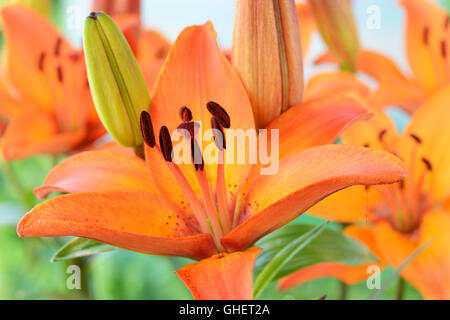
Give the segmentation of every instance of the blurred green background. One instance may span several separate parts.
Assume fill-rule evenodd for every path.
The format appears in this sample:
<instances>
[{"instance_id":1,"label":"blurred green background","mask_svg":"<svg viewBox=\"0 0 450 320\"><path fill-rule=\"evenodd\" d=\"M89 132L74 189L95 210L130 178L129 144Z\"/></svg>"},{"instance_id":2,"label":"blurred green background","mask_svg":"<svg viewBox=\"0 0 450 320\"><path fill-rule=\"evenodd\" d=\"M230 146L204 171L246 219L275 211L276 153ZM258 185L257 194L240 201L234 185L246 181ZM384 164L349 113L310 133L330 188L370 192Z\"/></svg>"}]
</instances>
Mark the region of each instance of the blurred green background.
<instances>
[{"instance_id":1,"label":"blurred green background","mask_svg":"<svg viewBox=\"0 0 450 320\"><path fill-rule=\"evenodd\" d=\"M3 171L9 173L9 177L5 174L0 175L0 299L80 299L84 298L97 299L192 299L189 293L174 272L190 261L182 259L148 256L120 250L90 258L83 271L83 275L88 275L87 285L80 291L67 289L66 282L70 275L66 273L69 263L51 263L50 259L57 249L70 239L18 239L15 230L18 220L36 200L31 193L32 189L40 185L54 163L54 159L47 157L36 157L10 164L1 163ZM262 299L314 299L326 294L328 299L337 299L341 297L342 289L341 285L337 280L329 278L310 282L283 293L277 292L275 283L263 294ZM53 13L53 19L66 29L65 17L69 5L74 3L73 0L53 0L58 6ZM347 289L347 298L352 299L368 299L374 292L368 289L365 282ZM394 299L396 295L397 280L394 280L382 296L381 299ZM420 293L407 284L405 299L421 299ZM401 21L397 19L387 19L396 23L384 29L384 33L394 30L401 36ZM304 215L296 221L302 223L317 224L322 221ZM223 26L217 21L219 36L224 34L219 31L225 27L231 30L232 17L227 19L227 25ZM168 35L172 38L180 27L174 24L171 30L169 25ZM402 50L400 42L398 48L392 48L397 54L394 58L401 60ZM383 280L387 279L393 270L389 269L383 272ZM225 46L229 46L229 33L222 40ZM398 14L398 7L392 11L388 9L387 14L392 15ZM83 0L83 13L89 8ZM388 37L380 37L372 33L377 39L391 39ZM218 5L224 6L224 1L217 0ZM197 18L205 20L200 13ZM161 15L160 20L169 21ZM318 45L317 51L324 49ZM75 43L78 37L73 35ZM382 0L385 7L387 1ZM185 24L196 23L190 21Z\"/></svg>"}]
</instances>

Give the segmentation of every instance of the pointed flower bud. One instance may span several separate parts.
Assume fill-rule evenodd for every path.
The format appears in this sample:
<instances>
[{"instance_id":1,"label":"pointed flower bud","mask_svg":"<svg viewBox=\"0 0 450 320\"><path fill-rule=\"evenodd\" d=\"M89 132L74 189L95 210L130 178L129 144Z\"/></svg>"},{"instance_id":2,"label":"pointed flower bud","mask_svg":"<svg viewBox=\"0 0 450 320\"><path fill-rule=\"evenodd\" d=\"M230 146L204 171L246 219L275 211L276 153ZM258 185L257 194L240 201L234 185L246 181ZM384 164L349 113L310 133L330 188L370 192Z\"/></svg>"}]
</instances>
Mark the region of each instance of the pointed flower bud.
<instances>
[{"instance_id":1,"label":"pointed flower bud","mask_svg":"<svg viewBox=\"0 0 450 320\"><path fill-rule=\"evenodd\" d=\"M308 0L323 39L332 53L337 56L340 61L342 68L347 70L354 71L356 62L360 47L356 22L352 12L352 0Z\"/></svg>"},{"instance_id":2,"label":"pointed flower bud","mask_svg":"<svg viewBox=\"0 0 450 320\"><path fill-rule=\"evenodd\" d=\"M150 103L150 96L143 75L128 43L118 27L106 13L92 13L86 21L84 33L84 44L89 82L94 102L100 118L108 131L118 143L126 147L135 147L144 144L140 128L140 116L143 111L147 110Z\"/></svg>"},{"instance_id":3,"label":"pointed flower bud","mask_svg":"<svg viewBox=\"0 0 450 320\"><path fill-rule=\"evenodd\" d=\"M294 0L269 0L265 1L239 0L237 2L234 32L232 61L247 88L253 109L257 128L264 127L290 107L300 103L302 99L303 87L303 73L302 52L299 25L295 2Z\"/></svg>"}]
</instances>

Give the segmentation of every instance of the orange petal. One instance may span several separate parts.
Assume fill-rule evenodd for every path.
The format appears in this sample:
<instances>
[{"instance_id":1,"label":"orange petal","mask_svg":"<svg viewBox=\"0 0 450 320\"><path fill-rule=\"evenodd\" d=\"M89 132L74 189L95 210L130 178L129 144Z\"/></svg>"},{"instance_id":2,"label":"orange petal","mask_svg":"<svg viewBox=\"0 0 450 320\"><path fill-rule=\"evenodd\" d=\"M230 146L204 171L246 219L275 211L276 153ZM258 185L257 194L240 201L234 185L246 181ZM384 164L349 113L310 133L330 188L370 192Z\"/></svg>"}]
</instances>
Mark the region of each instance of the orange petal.
<instances>
[{"instance_id":1,"label":"orange petal","mask_svg":"<svg viewBox=\"0 0 450 320\"><path fill-rule=\"evenodd\" d=\"M369 216L371 206L380 200L379 194L369 189L368 191L362 186L355 186L339 191L323 200L318 203L310 209L308 211L309 214L326 219L343 223L351 223L361 221L368 221L370 217Z\"/></svg>"},{"instance_id":2,"label":"orange petal","mask_svg":"<svg viewBox=\"0 0 450 320\"><path fill-rule=\"evenodd\" d=\"M346 72L337 72L333 73L323 73L313 76L309 81L305 93L305 99L306 101L319 98L325 95L345 95L354 98L359 101L365 101L370 94L370 89L355 76L354 74Z\"/></svg>"},{"instance_id":3,"label":"orange petal","mask_svg":"<svg viewBox=\"0 0 450 320\"><path fill-rule=\"evenodd\" d=\"M142 30L138 46L137 59L141 65L149 65L154 63L155 61L160 60L164 61L164 60L169 52L171 45L170 43L162 34L155 30Z\"/></svg>"},{"instance_id":4,"label":"orange petal","mask_svg":"<svg viewBox=\"0 0 450 320\"><path fill-rule=\"evenodd\" d=\"M373 95L370 99L371 106L375 108L380 108L388 106L398 106L409 112L413 113L426 97L426 93L420 85L414 81L407 78L390 58L376 52L362 50L357 58L357 68L378 81L379 86Z\"/></svg>"},{"instance_id":5,"label":"orange petal","mask_svg":"<svg viewBox=\"0 0 450 320\"><path fill-rule=\"evenodd\" d=\"M25 158L33 155L42 154L57 155L68 152L79 144L85 136L85 132L81 131L70 133L58 133L54 120L45 114L37 113L27 113L27 114L14 118L8 127L1 141L0 145L3 155L6 160L13 160Z\"/></svg>"},{"instance_id":6,"label":"orange petal","mask_svg":"<svg viewBox=\"0 0 450 320\"><path fill-rule=\"evenodd\" d=\"M314 32L317 28L314 18L308 3L296 3L296 7L299 21L301 39L302 43L303 57L306 57L308 51L312 36Z\"/></svg>"},{"instance_id":7,"label":"orange petal","mask_svg":"<svg viewBox=\"0 0 450 320\"><path fill-rule=\"evenodd\" d=\"M238 252L230 254L222 254L214 256L206 260L193 264L189 264L177 272L178 275L188 288L196 300L253 300L253 270L256 258L263 249L257 248L252 248L244 252Z\"/></svg>"},{"instance_id":8,"label":"orange petal","mask_svg":"<svg viewBox=\"0 0 450 320\"><path fill-rule=\"evenodd\" d=\"M204 133L211 128L211 116L205 105L210 101L215 101L225 108L231 118L231 129L254 129L254 120L249 98L240 78L220 49L216 39L216 34L210 22L204 25L189 27L182 31L172 48L155 86L150 111L155 129L166 125L171 133L175 131L182 122L179 115L181 107L186 106L190 108L193 114L194 120L200 122ZM148 150L147 155L151 173L155 175L155 182L163 176L173 180L164 162L156 152ZM227 165L225 174L226 186L240 185L248 169L248 165ZM190 183L195 187L196 183L193 165L180 165ZM206 171L211 183L215 183L217 170L215 165L206 165ZM175 190L176 183L165 183L159 186L169 194L180 194L179 190ZM203 143L203 149L215 143L212 141ZM211 162L209 158L205 153L205 162Z\"/></svg>"},{"instance_id":9,"label":"orange petal","mask_svg":"<svg viewBox=\"0 0 450 320\"><path fill-rule=\"evenodd\" d=\"M329 96L308 101L300 105L295 106L284 113L267 127L268 133L272 130L279 130L280 159L311 147L334 143L342 132L351 125L359 120L370 117L369 111L354 99L342 96Z\"/></svg>"},{"instance_id":10,"label":"orange petal","mask_svg":"<svg viewBox=\"0 0 450 320\"><path fill-rule=\"evenodd\" d=\"M73 236L91 239L134 251L153 254L180 256L195 259L201 259L206 258L216 253L212 238L209 234L196 234L188 223L162 199L149 193L140 191L134 192L125 192L82 193L56 197L37 206L22 219L18 227L18 233L20 237L50 237Z\"/></svg>"},{"instance_id":11,"label":"orange petal","mask_svg":"<svg viewBox=\"0 0 450 320\"><path fill-rule=\"evenodd\" d=\"M450 214L442 210L435 210L425 214L423 218L421 227L417 234L410 236L399 233L386 223L378 224L375 230L376 241L385 262L398 268L408 257L420 247L432 239L432 243L410 263L401 274L405 279L419 290L425 299L450 299L450 232Z\"/></svg>"},{"instance_id":12,"label":"orange petal","mask_svg":"<svg viewBox=\"0 0 450 320\"><path fill-rule=\"evenodd\" d=\"M306 150L280 161L278 174L270 176L260 176L254 180L247 197L247 205L241 215L241 225L225 237L222 241L225 247L232 250L241 250L249 246L263 236L281 227L294 219L321 200L339 190L355 185L366 185L392 183L401 180L406 174L406 170L402 162L390 153L352 146L334 145L329 145Z\"/></svg>"},{"instance_id":13,"label":"orange petal","mask_svg":"<svg viewBox=\"0 0 450 320\"><path fill-rule=\"evenodd\" d=\"M75 193L84 192L125 191L146 191L155 194L158 192L153 184L144 161L137 157L122 152L104 151L91 151L72 156L56 166L49 174L41 187L36 189L34 192L39 198L45 198L53 192Z\"/></svg>"},{"instance_id":14,"label":"orange petal","mask_svg":"<svg viewBox=\"0 0 450 320\"><path fill-rule=\"evenodd\" d=\"M372 93L365 96L371 107L377 109L389 106L397 106L412 114L417 108L426 98L426 93L419 83L407 78L391 59L379 53L366 50L361 50L358 56L356 66L358 70L363 72L375 79L378 83L378 88ZM326 53L318 58L315 62L317 64L327 63L338 64L338 59L330 53Z\"/></svg>"},{"instance_id":15,"label":"orange petal","mask_svg":"<svg viewBox=\"0 0 450 320\"><path fill-rule=\"evenodd\" d=\"M372 110L374 116L370 119L364 121L360 121L354 124L341 135L344 144L358 145L382 150L393 151L399 138L395 125L383 111Z\"/></svg>"},{"instance_id":16,"label":"orange petal","mask_svg":"<svg viewBox=\"0 0 450 320\"><path fill-rule=\"evenodd\" d=\"M337 263L321 263L300 270L284 278L280 281L279 288L281 290L286 290L311 280L318 279L325 277L334 277L347 284L352 285L360 282L368 278L369 275L367 271L369 266L374 265L373 263L357 266L346 265ZM374 233L371 227L365 226L350 226L343 231L348 236L360 241L366 245L372 252L377 254L379 251L376 245Z\"/></svg>"},{"instance_id":17,"label":"orange petal","mask_svg":"<svg viewBox=\"0 0 450 320\"><path fill-rule=\"evenodd\" d=\"M31 10L19 5L13 5L2 8L2 14L5 38L6 50L6 71L8 76L14 85L26 99L34 103L44 110L50 111L53 103L52 92L44 72L46 61L44 60L52 59L56 50L56 45L61 38L59 52L65 52L70 49L70 44L62 38L59 32L42 16ZM51 70L54 74L57 70ZM45 58L41 57L45 53Z\"/></svg>"},{"instance_id":18,"label":"orange petal","mask_svg":"<svg viewBox=\"0 0 450 320\"><path fill-rule=\"evenodd\" d=\"M399 153L410 168L414 168L411 162L411 153L417 147L417 156L414 173L417 180L425 169L422 158L426 158L432 164L432 171L425 178L426 191L428 191L433 201L440 202L446 199L450 194L450 127L447 119L450 119L450 86L446 86L428 100L414 115L402 139L399 143ZM422 140L422 144L418 146L411 137L411 133Z\"/></svg>"},{"instance_id":19,"label":"orange petal","mask_svg":"<svg viewBox=\"0 0 450 320\"><path fill-rule=\"evenodd\" d=\"M406 43L409 62L412 70L417 80L428 93L431 93L449 81L449 67L448 58L449 30L448 15L445 9L437 4L427 0L399 0L400 4L404 7L407 15L406 28Z\"/></svg>"}]
</instances>

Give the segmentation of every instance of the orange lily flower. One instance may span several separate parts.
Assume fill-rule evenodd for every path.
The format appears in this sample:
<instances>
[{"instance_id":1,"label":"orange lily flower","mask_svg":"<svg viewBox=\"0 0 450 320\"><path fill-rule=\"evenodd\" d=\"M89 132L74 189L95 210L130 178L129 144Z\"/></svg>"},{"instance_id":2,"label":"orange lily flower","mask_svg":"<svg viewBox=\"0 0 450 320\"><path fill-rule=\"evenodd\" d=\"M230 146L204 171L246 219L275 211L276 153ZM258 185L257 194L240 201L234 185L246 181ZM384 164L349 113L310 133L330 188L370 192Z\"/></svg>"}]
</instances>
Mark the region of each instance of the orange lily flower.
<instances>
[{"instance_id":1,"label":"orange lily flower","mask_svg":"<svg viewBox=\"0 0 450 320\"><path fill-rule=\"evenodd\" d=\"M405 168L401 161L389 153L354 146L322 145L333 142L349 124L368 116L367 110L354 100L346 98L324 97L293 107L269 125L268 129L278 129L280 137L280 157L278 174L270 176L259 175L258 165L240 164L198 162L194 164L175 164L172 160L173 143L168 128L175 130L181 125L192 129L194 118L205 130L213 127L222 132L227 129L253 130L255 126L252 108L245 88L236 71L223 54L217 43L215 32L211 24L188 27L180 35L171 50L155 86L150 112L142 115L143 136L147 144L145 161L128 153L113 151L94 151L78 154L57 165L46 179L43 186L34 191L41 198L55 191L70 193L47 201L37 206L24 217L18 226L19 237L39 237L78 236L92 239L142 253L185 257L200 261L182 268L177 273L196 299L252 299L252 271L255 260L261 249L251 247L257 240L293 220L317 202L338 190L354 185L367 185L397 182L405 176ZM207 161L207 148L200 148L196 140L189 140L196 156L201 152ZM212 142L220 160L225 158L233 148L218 147ZM158 144L152 128L161 128ZM180 121L180 106L190 106L182 108Z\"/></svg>"},{"instance_id":2,"label":"orange lily flower","mask_svg":"<svg viewBox=\"0 0 450 320\"><path fill-rule=\"evenodd\" d=\"M449 30L450 24L448 15L445 9L439 5L429 0L398 0L406 13L406 47L409 64L412 71L412 77L404 74L391 59L379 53L366 50L361 51L357 60L357 69L367 74L377 80L379 84L377 89L372 95L370 104L375 107L398 106L410 113L414 112L432 95L448 84L450 79L450 67L449 56L450 34ZM330 53L318 58L317 63L330 62L338 62Z\"/></svg>"},{"instance_id":3,"label":"orange lily flower","mask_svg":"<svg viewBox=\"0 0 450 320\"><path fill-rule=\"evenodd\" d=\"M2 138L0 146L3 157L7 160L21 159L36 154L47 154L54 155L71 152L84 148L106 133L98 119L93 106L88 86L83 55L80 51L75 50L47 20L33 11L19 5L5 6L1 11L4 28L6 52L6 61L0 96L0 113L8 122L8 126Z\"/></svg>"},{"instance_id":4,"label":"orange lily flower","mask_svg":"<svg viewBox=\"0 0 450 320\"><path fill-rule=\"evenodd\" d=\"M365 243L380 260L380 266L391 265L398 267L412 254L431 239L432 243L403 270L401 276L419 290L425 299L450 299L450 278L448 272L450 268L450 237L448 231L450 227L450 182L449 178L450 148L450 128L445 124L449 116L450 86L446 86L433 96L414 114L411 122L405 133L399 136L389 118L379 111L372 120L357 123L342 135L343 142L348 144L363 145L395 152L406 162L410 174L406 180L395 185L370 187L353 187L337 193L311 209L310 213L344 223L357 223L345 229L346 234ZM326 263L306 268L284 278L280 284L280 289L287 289L307 281L327 276L335 277L347 284L355 284L368 278L367 266L354 266ZM365 225L356 224L365 221Z\"/></svg>"}]
</instances>

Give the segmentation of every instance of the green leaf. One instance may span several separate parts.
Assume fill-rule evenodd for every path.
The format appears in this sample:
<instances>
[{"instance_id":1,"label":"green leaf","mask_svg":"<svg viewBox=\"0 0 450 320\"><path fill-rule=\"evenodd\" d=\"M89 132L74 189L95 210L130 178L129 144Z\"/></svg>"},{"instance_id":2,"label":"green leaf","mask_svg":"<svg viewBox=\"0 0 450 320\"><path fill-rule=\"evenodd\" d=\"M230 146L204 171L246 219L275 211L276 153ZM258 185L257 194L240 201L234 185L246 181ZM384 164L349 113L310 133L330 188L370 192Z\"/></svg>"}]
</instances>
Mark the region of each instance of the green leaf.
<instances>
[{"instance_id":1,"label":"green leaf","mask_svg":"<svg viewBox=\"0 0 450 320\"><path fill-rule=\"evenodd\" d=\"M256 300L268 285L279 275L281 270L297 255L326 229L328 222L324 222L324 223L313 228L305 233L297 233L295 237L290 237L288 241L283 243L283 247L279 249L275 255L268 262L256 278L254 290L254 296Z\"/></svg>"},{"instance_id":2,"label":"green leaf","mask_svg":"<svg viewBox=\"0 0 450 320\"><path fill-rule=\"evenodd\" d=\"M64 245L61 249L57 251L51 259L51 262L55 262L68 260L78 258L90 256L102 253L110 252L119 249L114 247L88 239L79 238L75 238Z\"/></svg>"},{"instance_id":3,"label":"green leaf","mask_svg":"<svg viewBox=\"0 0 450 320\"><path fill-rule=\"evenodd\" d=\"M355 266L377 261L377 259L364 244L337 231L328 229L323 232L298 254L293 257L290 262L284 266L273 280L275 281L296 271L309 266L321 263L332 262ZM256 262L255 269L256 273L261 272L274 257L289 244L297 239L301 235L313 230L313 226L297 224L291 224L273 233L258 243L257 246L264 248L263 252L259 256Z\"/></svg>"}]
</instances>

